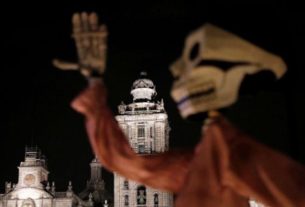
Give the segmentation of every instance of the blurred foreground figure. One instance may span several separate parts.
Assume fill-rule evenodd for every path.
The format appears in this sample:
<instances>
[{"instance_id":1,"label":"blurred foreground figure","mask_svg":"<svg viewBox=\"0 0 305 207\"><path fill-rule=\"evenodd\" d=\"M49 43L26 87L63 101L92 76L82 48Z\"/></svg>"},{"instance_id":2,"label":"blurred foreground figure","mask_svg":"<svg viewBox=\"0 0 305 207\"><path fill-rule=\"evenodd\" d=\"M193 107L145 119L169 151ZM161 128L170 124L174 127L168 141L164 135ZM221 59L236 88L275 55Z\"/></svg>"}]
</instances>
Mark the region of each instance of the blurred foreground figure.
<instances>
[{"instance_id":1,"label":"blurred foreground figure","mask_svg":"<svg viewBox=\"0 0 305 207\"><path fill-rule=\"evenodd\" d=\"M194 207L234 207L261 206L257 203L248 199L254 199L271 207L300 207L305 206L305 167L270 148L256 142L249 136L241 132L215 110L229 106L237 101L239 87L244 76L264 70L271 70L278 79L285 73L286 67L281 58L267 52L232 34L212 25L205 25L190 35L186 40L185 49L182 56L171 68L172 74L179 78L173 85L172 94L183 117L187 117L199 113L209 113L209 118L205 122L202 132L202 140L193 151L172 151L162 154L155 155L139 156L133 151L106 104L106 90L101 78L96 77L104 72L105 60L105 41L100 45L94 43L93 39L99 39L104 30L100 31L95 27L88 27L96 19L95 14L89 15L85 14L75 14L74 19L74 32L77 31L84 42L88 41L89 45L85 51L81 47L77 47L81 57L91 57L92 62L85 58L79 58L79 63L66 63L62 61L54 61L56 66L63 69L79 69L89 80L89 85L72 103L72 107L85 116L88 136L93 149L99 159L106 168L128 178L152 187L174 192L178 195L174 206L181 207L189 206ZM225 70L221 68L219 62L229 62L231 67ZM100 48L99 53L103 57L91 55Z\"/></svg>"}]
</instances>

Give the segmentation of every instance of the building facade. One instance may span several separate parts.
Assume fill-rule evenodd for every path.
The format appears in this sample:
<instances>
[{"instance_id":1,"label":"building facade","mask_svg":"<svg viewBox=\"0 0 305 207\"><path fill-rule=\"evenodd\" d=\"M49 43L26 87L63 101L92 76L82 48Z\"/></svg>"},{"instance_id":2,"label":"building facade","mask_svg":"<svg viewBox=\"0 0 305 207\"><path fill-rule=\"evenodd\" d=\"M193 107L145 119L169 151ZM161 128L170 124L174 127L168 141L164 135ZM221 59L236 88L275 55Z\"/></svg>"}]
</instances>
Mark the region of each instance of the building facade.
<instances>
[{"instance_id":1,"label":"building facade","mask_svg":"<svg viewBox=\"0 0 305 207\"><path fill-rule=\"evenodd\" d=\"M17 184L13 184L10 182L5 182L5 190L4 194L0 194L0 207L96 207L98 206L109 207L113 206L107 203L112 200L105 190L105 184L102 178L102 167L95 158L91 163L91 176L84 191L78 195L73 191L72 182L68 182L67 190L62 192L56 191L55 182L49 183L48 178L49 171L48 171L45 158L41 154L40 150L36 147L27 147L25 150L25 157L24 161L20 163L19 170L18 180Z\"/></svg>"},{"instance_id":2,"label":"building facade","mask_svg":"<svg viewBox=\"0 0 305 207\"><path fill-rule=\"evenodd\" d=\"M38 148L26 148L25 154L25 158L24 162L21 162L19 168L18 166L19 171L18 182L16 185L6 181L5 194L0 195L0 207L72 207L76 206L81 207L90 207L94 204L90 201L83 201L73 192L72 187L72 183L70 182L65 192L57 192L55 188L55 184L54 182L50 185L48 181L48 177L49 171L48 172L45 158L41 154Z\"/></svg>"},{"instance_id":3,"label":"building facade","mask_svg":"<svg viewBox=\"0 0 305 207\"><path fill-rule=\"evenodd\" d=\"M115 117L121 128L125 134L133 150L140 155L166 152L169 148L169 130L168 117L165 111L163 101L155 101L156 91L154 83L143 74L142 77L134 82L132 86L131 94L133 97L133 102L127 105L121 103L118 107L119 114ZM145 186L141 184L127 179L114 173L114 207L169 207L173 206L173 196L170 192L165 192Z\"/></svg>"}]
</instances>

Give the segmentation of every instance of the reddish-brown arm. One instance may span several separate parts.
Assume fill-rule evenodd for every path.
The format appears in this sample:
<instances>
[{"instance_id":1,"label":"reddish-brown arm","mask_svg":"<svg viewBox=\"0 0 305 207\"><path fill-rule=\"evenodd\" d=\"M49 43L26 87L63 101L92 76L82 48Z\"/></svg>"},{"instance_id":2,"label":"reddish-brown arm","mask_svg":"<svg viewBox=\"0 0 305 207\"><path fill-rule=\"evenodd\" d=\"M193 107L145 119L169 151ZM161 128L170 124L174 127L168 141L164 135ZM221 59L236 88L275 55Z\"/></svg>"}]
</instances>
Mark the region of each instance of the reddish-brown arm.
<instances>
[{"instance_id":1,"label":"reddish-brown arm","mask_svg":"<svg viewBox=\"0 0 305 207\"><path fill-rule=\"evenodd\" d=\"M161 154L141 156L137 155L131 148L125 136L115 120L113 115L106 104L106 91L101 81L97 79L90 81L90 86L77 97L72 103L73 108L84 115L86 119L86 125L87 131L91 145L95 153L103 165L105 167L109 170L114 171L125 177L152 187L174 192L179 192L184 183L190 161L192 159L193 153L189 151L172 151Z\"/></svg>"}]
</instances>

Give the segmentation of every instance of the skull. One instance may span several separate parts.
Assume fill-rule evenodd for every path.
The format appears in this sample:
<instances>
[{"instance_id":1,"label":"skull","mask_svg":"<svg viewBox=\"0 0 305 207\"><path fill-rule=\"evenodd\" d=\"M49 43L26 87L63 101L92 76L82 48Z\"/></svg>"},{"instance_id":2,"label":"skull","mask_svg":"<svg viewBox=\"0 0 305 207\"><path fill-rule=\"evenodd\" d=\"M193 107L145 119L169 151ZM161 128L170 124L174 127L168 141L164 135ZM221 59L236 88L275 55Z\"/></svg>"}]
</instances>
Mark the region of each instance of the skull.
<instances>
[{"instance_id":1,"label":"skull","mask_svg":"<svg viewBox=\"0 0 305 207\"><path fill-rule=\"evenodd\" d=\"M218 109L229 106L237 101L239 89L243 78L248 74L253 74L263 70L269 70L275 74L276 78L282 77L286 71L286 66L283 60L279 57L266 51L235 35L210 24L206 24L190 34L186 39L182 57L173 63L170 69L173 75L177 79L172 86L171 95L178 105L181 114L184 118L192 115ZM230 66L227 70L219 66L219 63L225 63Z\"/></svg>"}]
</instances>

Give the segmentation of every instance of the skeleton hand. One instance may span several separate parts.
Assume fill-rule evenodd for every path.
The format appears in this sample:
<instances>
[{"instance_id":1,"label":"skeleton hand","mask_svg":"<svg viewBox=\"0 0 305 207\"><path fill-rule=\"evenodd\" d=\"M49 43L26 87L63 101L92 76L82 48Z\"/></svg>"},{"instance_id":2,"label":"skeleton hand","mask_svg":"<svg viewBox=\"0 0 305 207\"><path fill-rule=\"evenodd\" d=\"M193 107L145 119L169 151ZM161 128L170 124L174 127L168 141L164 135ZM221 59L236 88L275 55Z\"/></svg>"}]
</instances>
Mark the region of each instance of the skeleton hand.
<instances>
[{"instance_id":1,"label":"skeleton hand","mask_svg":"<svg viewBox=\"0 0 305 207\"><path fill-rule=\"evenodd\" d=\"M78 54L78 63L71 63L63 61L57 59L53 60L54 66L60 69L65 70L79 70L84 76L88 77L96 75L100 75L104 73L106 61L106 52L107 46L106 42L107 38L107 29L105 25L98 25L98 16L94 13L89 14L85 13L78 14L80 13L75 13L72 18L73 28L73 32L72 37L74 38Z\"/></svg>"}]
</instances>

